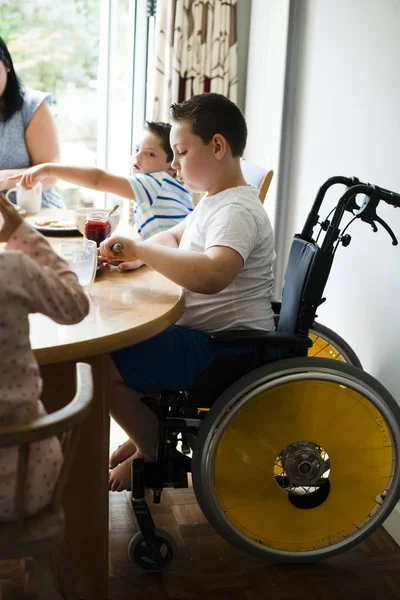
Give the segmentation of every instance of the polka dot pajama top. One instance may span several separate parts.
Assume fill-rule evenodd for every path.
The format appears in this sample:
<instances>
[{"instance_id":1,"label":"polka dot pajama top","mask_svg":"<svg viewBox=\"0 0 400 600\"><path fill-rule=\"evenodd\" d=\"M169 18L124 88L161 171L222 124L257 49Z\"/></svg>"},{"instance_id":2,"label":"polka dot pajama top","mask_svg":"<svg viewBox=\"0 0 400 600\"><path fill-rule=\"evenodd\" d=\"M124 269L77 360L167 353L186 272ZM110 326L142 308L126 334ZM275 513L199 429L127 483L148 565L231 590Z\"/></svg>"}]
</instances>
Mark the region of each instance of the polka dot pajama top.
<instances>
[{"instance_id":1,"label":"polka dot pajama top","mask_svg":"<svg viewBox=\"0 0 400 600\"><path fill-rule=\"evenodd\" d=\"M66 262L53 252L47 240L23 222L16 230L2 253L0 250L0 426L26 424L46 413L40 399L42 384L39 368L30 346L28 313L41 313L62 324L72 324L81 321L89 312L89 302L78 282L76 275L69 270ZM25 511L29 516L42 509L50 500L62 463L62 451L56 437L32 445L29 460ZM17 450L11 449L0 449L0 521L12 520L16 480Z\"/></svg>"}]
</instances>

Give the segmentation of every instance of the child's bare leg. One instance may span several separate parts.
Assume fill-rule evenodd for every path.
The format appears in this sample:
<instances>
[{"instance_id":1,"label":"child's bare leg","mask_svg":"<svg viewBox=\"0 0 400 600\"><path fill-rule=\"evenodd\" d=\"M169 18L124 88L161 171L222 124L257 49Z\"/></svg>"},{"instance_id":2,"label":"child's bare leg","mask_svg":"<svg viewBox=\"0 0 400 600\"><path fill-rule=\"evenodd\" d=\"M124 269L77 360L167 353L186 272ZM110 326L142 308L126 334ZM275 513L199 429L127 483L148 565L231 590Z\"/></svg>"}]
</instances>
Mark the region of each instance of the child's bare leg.
<instances>
[{"instance_id":1,"label":"child's bare leg","mask_svg":"<svg viewBox=\"0 0 400 600\"><path fill-rule=\"evenodd\" d=\"M110 414L125 431L136 448L136 452L131 456L112 469L109 474L109 487L111 491L120 491L130 488L131 478L131 466L134 458L143 458L150 462L156 461L158 434L158 420L154 413L143 404L140 401L141 396L129 388L122 382L116 382L114 388L110 405Z\"/></svg>"},{"instance_id":2,"label":"child's bare leg","mask_svg":"<svg viewBox=\"0 0 400 600\"><path fill-rule=\"evenodd\" d=\"M125 442L116 449L111 455L109 459L109 468L111 469L115 467L137 452L136 446L132 440L128 438ZM110 358L113 384L112 385L112 396L117 382L123 383L123 380L119 372ZM113 417L111 408L112 406L112 399L111 397L109 412Z\"/></svg>"},{"instance_id":3,"label":"child's bare leg","mask_svg":"<svg viewBox=\"0 0 400 600\"><path fill-rule=\"evenodd\" d=\"M116 369L114 369L114 379L109 408L110 414L128 435L132 443L123 444L127 453L135 448L135 452L128 458L110 471L110 489L114 491L120 491L130 486L131 465L132 459L140 457L150 462L156 461L158 434L158 419L152 411L140 401L141 395L125 385Z\"/></svg>"},{"instance_id":4,"label":"child's bare leg","mask_svg":"<svg viewBox=\"0 0 400 600\"><path fill-rule=\"evenodd\" d=\"M156 460L158 433L158 420L155 414L145 405L140 400L142 396L138 393L132 390L122 382L114 382L109 410L110 414L127 434L136 447L138 453L150 462Z\"/></svg>"}]
</instances>

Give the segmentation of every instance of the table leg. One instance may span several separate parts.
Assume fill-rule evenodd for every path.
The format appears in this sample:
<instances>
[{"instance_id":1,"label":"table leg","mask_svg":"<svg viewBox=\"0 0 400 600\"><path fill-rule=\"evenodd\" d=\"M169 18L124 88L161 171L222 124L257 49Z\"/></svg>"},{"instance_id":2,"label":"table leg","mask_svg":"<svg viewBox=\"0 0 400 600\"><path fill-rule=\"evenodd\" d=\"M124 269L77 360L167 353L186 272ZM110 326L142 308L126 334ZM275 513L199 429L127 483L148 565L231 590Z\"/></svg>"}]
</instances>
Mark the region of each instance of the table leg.
<instances>
[{"instance_id":1,"label":"table leg","mask_svg":"<svg viewBox=\"0 0 400 600\"><path fill-rule=\"evenodd\" d=\"M94 392L93 405L89 415L82 425L79 444L64 495L64 505L66 512L66 541L68 546L70 559L81 599L86 600L106 600L108 592L108 475L109 429L108 402L111 382L110 375L110 362L107 354L82 360L92 365L93 370ZM68 403L73 398L75 387L75 362L69 362L42 366L41 371L44 383L43 402L49 412L55 410Z\"/></svg>"}]
</instances>

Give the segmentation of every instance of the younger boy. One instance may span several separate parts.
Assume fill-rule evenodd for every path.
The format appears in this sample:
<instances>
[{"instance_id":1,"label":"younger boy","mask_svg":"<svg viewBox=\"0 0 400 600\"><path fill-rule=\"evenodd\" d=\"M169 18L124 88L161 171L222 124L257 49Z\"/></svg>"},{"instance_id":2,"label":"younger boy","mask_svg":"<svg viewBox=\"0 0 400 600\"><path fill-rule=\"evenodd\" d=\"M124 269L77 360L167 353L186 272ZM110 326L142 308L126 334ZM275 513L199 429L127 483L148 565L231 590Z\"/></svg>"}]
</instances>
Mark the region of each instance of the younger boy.
<instances>
[{"instance_id":1,"label":"younger boy","mask_svg":"<svg viewBox=\"0 0 400 600\"><path fill-rule=\"evenodd\" d=\"M169 140L171 125L160 122L147 122L136 147L136 151L132 158L131 176L127 177L114 175L98 168L69 166L52 163L46 163L29 169L22 178L17 175L24 187L32 187L32 181L36 183L47 177L59 178L81 186L118 195L129 199L134 202L133 220L142 239L147 239L156 233L166 230L182 221L194 208L190 192L175 178L176 171L170 167L173 155ZM125 264L119 266L126 270L129 266Z\"/></svg>"},{"instance_id":2,"label":"younger boy","mask_svg":"<svg viewBox=\"0 0 400 600\"><path fill-rule=\"evenodd\" d=\"M171 125L163 122L147 122L132 157L131 175L128 179L133 195L129 196L134 205L133 215L130 220L136 224L139 235L145 239L182 221L194 208L190 192L176 179L176 171L171 166L173 155L169 140Z\"/></svg>"}]
</instances>

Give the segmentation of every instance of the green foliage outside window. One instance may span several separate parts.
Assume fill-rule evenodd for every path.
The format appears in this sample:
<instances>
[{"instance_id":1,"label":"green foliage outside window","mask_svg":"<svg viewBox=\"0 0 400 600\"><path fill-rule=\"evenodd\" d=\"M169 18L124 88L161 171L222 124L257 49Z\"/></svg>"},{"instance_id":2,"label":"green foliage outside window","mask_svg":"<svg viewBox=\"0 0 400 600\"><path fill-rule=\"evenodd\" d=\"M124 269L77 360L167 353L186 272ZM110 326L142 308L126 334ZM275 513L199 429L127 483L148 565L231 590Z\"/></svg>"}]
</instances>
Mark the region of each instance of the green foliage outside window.
<instances>
[{"instance_id":1,"label":"green foliage outside window","mask_svg":"<svg viewBox=\"0 0 400 600\"><path fill-rule=\"evenodd\" d=\"M0 0L0 34L6 42L11 53L16 71L24 84L35 89L51 92L58 117L58 124L64 139L93 139L96 135L95 106L95 91L97 80L99 41L100 0ZM92 104L90 112L84 109L88 104ZM70 119L73 111L74 117Z\"/></svg>"},{"instance_id":2,"label":"green foliage outside window","mask_svg":"<svg viewBox=\"0 0 400 600\"><path fill-rule=\"evenodd\" d=\"M0 32L8 45L18 73L25 84L35 88L53 92L57 97L57 91L64 86L65 82L79 86L87 86L90 80L96 79L97 75L99 32L99 18L100 4L99 0L32 0L0 0Z\"/></svg>"}]
</instances>

